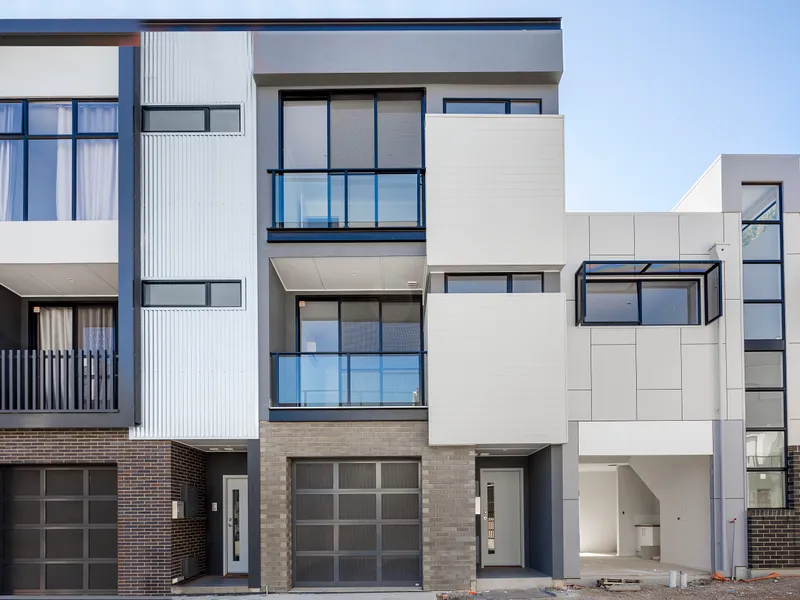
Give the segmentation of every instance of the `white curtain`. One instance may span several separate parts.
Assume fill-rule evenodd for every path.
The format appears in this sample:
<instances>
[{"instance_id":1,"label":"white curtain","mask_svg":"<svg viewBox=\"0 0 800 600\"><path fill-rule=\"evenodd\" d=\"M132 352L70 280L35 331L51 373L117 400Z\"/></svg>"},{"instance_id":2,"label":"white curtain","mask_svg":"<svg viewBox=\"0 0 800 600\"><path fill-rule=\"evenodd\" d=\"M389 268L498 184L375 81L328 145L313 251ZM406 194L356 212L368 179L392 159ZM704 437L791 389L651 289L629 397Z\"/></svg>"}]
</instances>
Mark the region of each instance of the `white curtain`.
<instances>
[{"instance_id":1,"label":"white curtain","mask_svg":"<svg viewBox=\"0 0 800 600\"><path fill-rule=\"evenodd\" d=\"M114 348L114 335L113 308L106 308L82 307L77 309L77 330L80 337L76 345L79 349L93 350L100 350L112 352Z\"/></svg>"},{"instance_id":2,"label":"white curtain","mask_svg":"<svg viewBox=\"0 0 800 600\"><path fill-rule=\"evenodd\" d=\"M41 307L40 310L38 324L38 346L40 350L73 350L73 312L72 308L64 307Z\"/></svg>"},{"instance_id":3,"label":"white curtain","mask_svg":"<svg viewBox=\"0 0 800 600\"><path fill-rule=\"evenodd\" d=\"M56 200L56 220L72 220L72 145L70 140L59 140L57 144L55 190ZM57 134L68 134L72 132L72 108L71 104L58 104L57 109Z\"/></svg>"},{"instance_id":4,"label":"white curtain","mask_svg":"<svg viewBox=\"0 0 800 600\"><path fill-rule=\"evenodd\" d=\"M117 153L118 141L109 139L79 140L77 148L77 220L116 220L118 216L118 162ZM112 132L117 130L117 113L118 109L116 105L99 104L82 106L80 116L82 132Z\"/></svg>"},{"instance_id":5,"label":"white curtain","mask_svg":"<svg viewBox=\"0 0 800 600\"><path fill-rule=\"evenodd\" d=\"M15 202L20 200L22 191L23 179L22 140L0 140L0 221L12 221ZM11 133L18 132L17 124L21 121L21 104L0 104L0 132L7 132Z\"/></svg>"}]
</instances>

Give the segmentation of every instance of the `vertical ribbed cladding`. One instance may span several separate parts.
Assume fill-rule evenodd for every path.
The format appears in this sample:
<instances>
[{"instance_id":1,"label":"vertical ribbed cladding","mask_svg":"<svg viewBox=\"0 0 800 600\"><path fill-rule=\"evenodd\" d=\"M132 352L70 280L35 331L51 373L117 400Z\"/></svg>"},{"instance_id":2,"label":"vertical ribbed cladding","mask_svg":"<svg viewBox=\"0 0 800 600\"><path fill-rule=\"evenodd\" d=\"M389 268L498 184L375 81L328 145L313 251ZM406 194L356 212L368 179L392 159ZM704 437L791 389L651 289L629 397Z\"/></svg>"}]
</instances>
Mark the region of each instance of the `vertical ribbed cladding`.
<instances>
[{"instance_id":1,"label":"vertical ribbed cladding","mask_svg":"<svg viewBox=\"0 0 800 600\"><path fill-rule=\"evenodd\" d=\"M258 434L257 235L255 86L252 75L252 44L249 32L145 33L142 38L142 105L204 105L223 104L242 105L242 134L142 134L142 218L141 261L142 279L193 280L233 279L243 281L243 307L234 309L144 308L142 318L142 426L131 431L134 438L215 439L256 438Z\"/></svg>"}]
</instances>

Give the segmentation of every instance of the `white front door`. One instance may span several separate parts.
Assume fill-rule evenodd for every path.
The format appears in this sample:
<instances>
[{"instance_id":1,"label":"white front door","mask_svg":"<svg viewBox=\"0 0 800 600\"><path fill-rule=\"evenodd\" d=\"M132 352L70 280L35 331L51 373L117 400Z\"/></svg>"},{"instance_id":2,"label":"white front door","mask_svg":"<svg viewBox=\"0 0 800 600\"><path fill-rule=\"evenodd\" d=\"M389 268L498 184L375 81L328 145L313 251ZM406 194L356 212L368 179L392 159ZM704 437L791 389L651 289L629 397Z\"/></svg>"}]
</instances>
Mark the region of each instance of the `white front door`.
<instances>
[{"instance_id":1,"label":"white front door","mask_svg":"<svg viewBox=\"0 0 800 600\"><path fill-rule=\"evenodd\" d=\"M248 541L247 534L248 530L247 519L247 476L226 476L225 481L225 561L226 573L248 573Z\"/></svg>"},{"instance_id":2,"label":"white front door","mask_svg":"<svg viewBox=\"0 0 800 600\"><path fill-rule=\"evenodd\" d=\"M481 566L523 566L523 532L522 469L481 469L480 475L481 485Z\"/></svg>"}]
</instances>

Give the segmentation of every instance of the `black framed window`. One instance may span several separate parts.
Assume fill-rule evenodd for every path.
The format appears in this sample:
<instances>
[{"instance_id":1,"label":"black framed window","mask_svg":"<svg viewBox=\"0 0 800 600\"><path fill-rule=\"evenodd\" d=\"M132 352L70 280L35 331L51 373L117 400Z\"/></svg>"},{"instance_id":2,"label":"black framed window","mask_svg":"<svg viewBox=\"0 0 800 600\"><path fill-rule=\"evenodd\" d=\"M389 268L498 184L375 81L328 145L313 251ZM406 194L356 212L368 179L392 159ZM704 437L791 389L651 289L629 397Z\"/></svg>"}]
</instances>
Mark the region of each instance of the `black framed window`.
<instances>
[{"instance_id":1,"label":"black framed window","mask_svg":"<svg viewBox=\"0 0 800 600\"><path fill-rule=\"evenodd\" d=\"M154 281L143 281L142 307L213 307L226 308L242 306L242 281L172 281L168 282Z\"/></svg>"},{"instance_id":2,"label":"black framed window","mask_svg":"<svg viewBox=\"0 0 800 600\"><path fill-rule=\"evenodd\" d=\"M698 280L660 280L630 280L604 281L590 280L585 283L585 309L584 324L631 325L700 325L700 288Z\"/></svg>"},{"instance_id":3,"label":"black framed window","mask_svg":"<svg viewBox=\"0 0 800 600\"><path fill-rule=\"evenodd\" d=\"M54 351L82 350L115 352L117 344L117 305L113 303L79 302L56 302L31 304L31 316L29 329L30 347L37 350Z\"/></svg>"},{"instance_id":4,"label":"black framed window","mask_svg":"<svg viewBox=\"0 0 800 600\"><path fill-rule=\"evenodd\" d=\"M231 105L229 106L146 106L142 108L142 131L153 133L176 133L180 132L211 133L237 133L241 131L241 106Z\"/></svg>"},{"instance_id":5,"label":"black framed window","mask_svg":"<svg viewBox=\"0 0 800 600\"><path fill-rule=\"evenodd\" d=\"M116 220L118 215L118 104L116 99L83 100L63 99L59 100L0 100L0 157L0 181L6 181L5 201L0 203L0 221L111 220Z\"/></svg>"},{"instance_id":6,"label":"black framed window","mask_svg":"<svg viewBox=\"0 0 800 600\"><path fill-rule=\"evenodd\" d=\"M785 337L782 207L782 186L778 184L742 184L742 274L745 351L745 407L747 487L747 508L781 508L786 506L787 485Z\"/></svg>"},{"instance_id":7,"label":"black framed window","mask_svg":"<svg viewBox=\"0 0 800 600\"><path fill-rule=\"evenodd\" d=\"M444 99L443 104L444 114L542 114L541 99L505 99L501 98L481 99Z\"/></svg>"},{"instance_id":8,"label":"black framed window","mask_svg":"<svg viewBox=\"0 0 800 600\"><path fill-rule=\"evenodd\" d=\"M416 353L422 351L422 309L421 298L393 298L299 299L297 303L297 351L315 353Z\"/></svg>"},{"instance_id":9,"label":"black framed window","mask_svg":"<svg viewBox=\"0 0 800 600\"><path fill-rule=\"evenodd\" d=\"M520 273L516 274L506 273L493 273L491 274L445 274L445 284L444 289L445 293L543 293L543 273Z\"/></svg>"}]
</instances>

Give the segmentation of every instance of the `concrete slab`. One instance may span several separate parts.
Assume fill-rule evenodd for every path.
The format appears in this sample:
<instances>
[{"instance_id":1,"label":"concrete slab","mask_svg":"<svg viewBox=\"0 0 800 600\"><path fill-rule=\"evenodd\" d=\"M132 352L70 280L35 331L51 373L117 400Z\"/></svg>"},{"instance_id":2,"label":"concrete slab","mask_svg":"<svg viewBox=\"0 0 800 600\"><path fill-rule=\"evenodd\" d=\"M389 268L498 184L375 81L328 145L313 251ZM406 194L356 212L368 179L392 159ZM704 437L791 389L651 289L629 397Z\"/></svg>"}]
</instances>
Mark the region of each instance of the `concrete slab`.
<instances>
[{"instance_id":1,"label":"concrete slab","mask_svg":"<svg viewBox=\"0 0 800 600\"><path fill-rule=\"evenodd\" d=\"M553 586L553 578L533 569L513 567L488 567L479 569L477 575L477 591L482 592L494 590L501 590L512 591L524 590L528 591Z\"/></svg>"},{"instance_id":2,"label":"concrete slab","mask_svg":"<svg viewBox=\"0 0 800 600\"><path fill-rule=\"evenodd\" d=\"M578 582L585 585L596 585L597 580L604 578L619 578L632 577L641 578L644 584L668 584L670 570L687 572L688 581L693 581L709 579L711 574L710 572L689 567L649 560L645 560L639 557L619 557L615 555L608 555L594 554L592 555L581 555L581 576Z\"/></svg>"}]
</instances>

